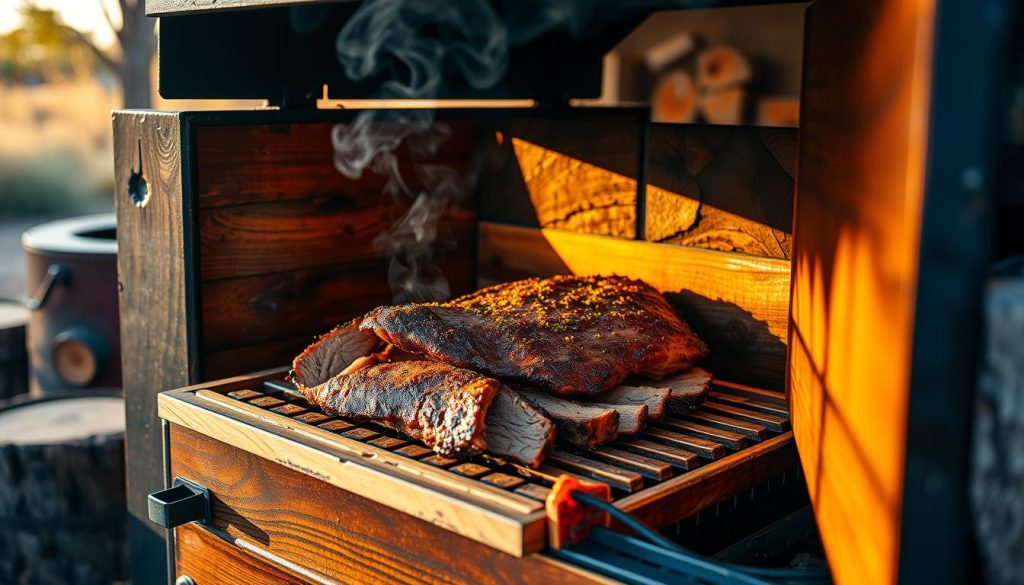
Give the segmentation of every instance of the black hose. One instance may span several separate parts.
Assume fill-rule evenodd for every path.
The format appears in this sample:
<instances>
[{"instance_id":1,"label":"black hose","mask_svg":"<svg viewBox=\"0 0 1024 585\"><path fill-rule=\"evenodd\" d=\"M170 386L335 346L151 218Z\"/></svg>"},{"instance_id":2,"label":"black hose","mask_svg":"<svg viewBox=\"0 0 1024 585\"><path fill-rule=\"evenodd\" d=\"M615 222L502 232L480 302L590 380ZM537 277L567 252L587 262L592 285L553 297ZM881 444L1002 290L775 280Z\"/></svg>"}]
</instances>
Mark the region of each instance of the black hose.
<instances>
[{"instance_id":1,"label":"black hose","mask_svg":"<svg viewBox=\"0 0 1024 585\"><path fill-rule=\"evenodd\" d=\"M779 582L807 584L808 583L831 583L830 573L825 569L812 568L806 569L766 568L734 564L707 558L683 547L652 529L631 515L619 509L612 504L590 494L579 492L572 492L572 498L581 503L602 510L653 544L716 564L751 577L770 579Z\"/></svg>"}]
</instances>

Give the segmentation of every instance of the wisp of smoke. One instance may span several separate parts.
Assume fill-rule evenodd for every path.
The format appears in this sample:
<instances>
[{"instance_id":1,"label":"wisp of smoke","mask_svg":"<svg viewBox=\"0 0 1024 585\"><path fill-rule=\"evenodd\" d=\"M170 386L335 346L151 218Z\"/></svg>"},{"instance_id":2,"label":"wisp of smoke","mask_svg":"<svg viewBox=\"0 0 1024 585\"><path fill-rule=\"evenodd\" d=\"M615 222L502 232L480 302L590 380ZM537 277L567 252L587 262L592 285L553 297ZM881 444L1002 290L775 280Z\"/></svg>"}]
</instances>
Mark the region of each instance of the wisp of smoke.
<instances>
[{"instance_id":1,"label":"wisp of smoke","mask_svg":"<svg viewBox=\"0 0 1024 585\"><path fill-rule=\"evenodd\" d=\"M471 87L485 89L494 85L504 74L508 59L505 28L486 0L376 0L365 2L340 31L336 43L337 55L348 77L355 81L386 74L379 93L381 99L432 99L442 97L444 68L455 69ZM413 200L405 214L374 241L378 249L390 255L389 277L395 302L438 300L450 296L449 285L433 260L438 221L451 203L465 196L471 182L453 170L421 164L414 167L421 190L413 190L400 172L396 151L404 142L414 160L434 154L449 132L443 124L434 124L434 111L427 109L364 110L349 124L339 124L332 129L335 168L346 177L357 179L368 169L387 178L385 191L395 197Z\"/></svg>"},{"instance_id":2,"label":"wisp of smoke","mask_svg":"<svg viewBox=\"0 0 1024 585\"><path fill-rule=\"evenodd\" d=\"M504 77L508 64L509 46L526 42L551 29L564 26L577 38L599 11L591 0L518 0L511 3L505 19L498 15L488 0L366 0L347 22L336 38L336 54L349 80L359 81L375 77L383 78L378 97L384 99L443 99L445 74L456 73L471 87L481 90L492 88ZM374 241L379 250L390 255L389 276L395 303L448 298L451 291L439 268L433 263L438 221L449 206L466 195L474 182L450 169L422 164L413 166L421 189L413 189L400 172L396 150L404 143L414 160L433 154L448 134L444 125L434 123L434 110L424 109L365 110L350 123L336 125L331 132L335 168L345 176L356 180L368 169L387 178L385 191L398 199L412 200L405 214Z\"/></svg>"}]
</instances>

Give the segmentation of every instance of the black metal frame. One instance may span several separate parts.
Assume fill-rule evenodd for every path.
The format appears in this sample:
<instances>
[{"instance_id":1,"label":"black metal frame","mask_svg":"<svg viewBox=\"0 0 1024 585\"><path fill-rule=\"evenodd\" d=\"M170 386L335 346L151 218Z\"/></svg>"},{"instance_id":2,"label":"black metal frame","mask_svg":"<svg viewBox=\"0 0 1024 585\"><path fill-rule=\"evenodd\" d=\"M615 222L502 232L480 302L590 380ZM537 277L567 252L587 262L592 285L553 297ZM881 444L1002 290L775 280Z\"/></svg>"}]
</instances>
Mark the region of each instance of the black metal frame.
<instances>
[{"instance_id":1,"label":"black metal frame","mask_svg":"<svg viewBox=\"0 0 1024 585\"><path fill-rule=\"evenodd\" d=\"M1001 102L1013 1L999 0L960 1L943 0L936 3L930 98L931 105L914 324L900 544L899 581L909 583L970 582L972 575L973 542L967 490L974 396L981 336L981 296L986 273L992 259L995 156L999 138L996 126Z\"/></svg>"}]
</instances>

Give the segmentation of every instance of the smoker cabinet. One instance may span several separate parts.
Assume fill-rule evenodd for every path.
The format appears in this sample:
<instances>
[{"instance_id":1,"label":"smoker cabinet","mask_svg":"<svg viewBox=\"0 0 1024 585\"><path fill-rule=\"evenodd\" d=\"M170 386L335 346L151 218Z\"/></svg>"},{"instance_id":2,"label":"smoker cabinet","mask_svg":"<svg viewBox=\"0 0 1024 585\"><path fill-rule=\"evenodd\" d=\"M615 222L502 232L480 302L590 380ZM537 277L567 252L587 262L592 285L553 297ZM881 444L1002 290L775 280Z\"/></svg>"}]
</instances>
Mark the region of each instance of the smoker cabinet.
<instances>
[{"instance_id":1,"label":"smoker cabinet","mask_svg":"<svg viewBox=\"0 0 1024 585\"><path fill-rule=\"evenodd\" d=\"M982 283L991 255L995 130L1007 28L1011 2L818 0L807 7L799 143L793 130L651 125L644 110L564 107L566 98L590 95L598 80L593 57L661 3L628 3L641 7L579 45L566 32L519 54L520 83L510 97L539 97L540 107L517 111L448 111L441 116L451 133L437 161L477 177L474 193L441 217L439 230L449 244L435 256L454 294L491 282L534 275L615 271L655 281L714 348L713 372L721 379L786 393L793 440L831 569L839 583L966 581L971 567L970 521L965 489ZM147 494L168 487L178 447L184 466L190 441L217 454L227 448L157 417L158 393L283 364L315 334L390 298L387 263L372 242L407 210L409 201L380 199L383 182L371 173L355 182L333 169L330 129L352 121L355 112L307 110L326 78L323 62L268 55L267 47L293 46L280 16L245 0L205 5L164 0L152 2L149 13L161 16L161 82L177 97L269 97L282 109L251 112L117 112L114 119L122 358L127 414L127 466L134 566L138 583L165 580L166 533L147 522ZM194 526L177 529L198 556L180 558L181 567L200 575L191 559L233 550L238 576L268 560L239 543ZM198 458L193 480L209 482L215 501L245 503L247 483ZM238 451L224 457L291 484L286 498L301 498L306 474ZM371 556L393 581L407 578L411 569L393 557ZM508 570L509 581L547 575L557 563L545 558L531 571ZM332 96L366 95L366 90L332 77ZM546 53L560 57L552 71L577 71L548 84ZM335 529L343 529L349 508L338 506ZM300 578L287 563L272 563L278 571Z\"/></svg>"}]
</instances>

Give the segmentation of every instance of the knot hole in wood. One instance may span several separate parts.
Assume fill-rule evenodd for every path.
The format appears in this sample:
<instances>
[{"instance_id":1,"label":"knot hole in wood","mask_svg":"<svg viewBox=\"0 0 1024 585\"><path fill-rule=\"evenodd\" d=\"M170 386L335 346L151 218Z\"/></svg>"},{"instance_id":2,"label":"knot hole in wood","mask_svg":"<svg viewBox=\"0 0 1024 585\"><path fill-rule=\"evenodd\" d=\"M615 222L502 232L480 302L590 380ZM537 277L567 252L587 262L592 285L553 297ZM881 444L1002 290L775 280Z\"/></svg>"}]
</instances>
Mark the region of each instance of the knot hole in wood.
<instances>
[{"instance_id":1,"label":"knot hole in wood","mask_svg":"<svg viewBox=\"0 0 1024 585\"><path fill-rule=\"evenodd\" d=\"M128 194L133 203L138 207L144 207L148 202L150 194L147 181L143 173L143 169L141 137L138 142L138 171L133 166L128 183Z\"/></svg>"}]
</instances>

